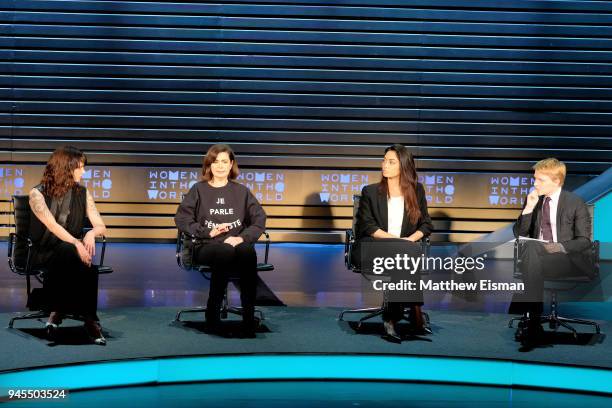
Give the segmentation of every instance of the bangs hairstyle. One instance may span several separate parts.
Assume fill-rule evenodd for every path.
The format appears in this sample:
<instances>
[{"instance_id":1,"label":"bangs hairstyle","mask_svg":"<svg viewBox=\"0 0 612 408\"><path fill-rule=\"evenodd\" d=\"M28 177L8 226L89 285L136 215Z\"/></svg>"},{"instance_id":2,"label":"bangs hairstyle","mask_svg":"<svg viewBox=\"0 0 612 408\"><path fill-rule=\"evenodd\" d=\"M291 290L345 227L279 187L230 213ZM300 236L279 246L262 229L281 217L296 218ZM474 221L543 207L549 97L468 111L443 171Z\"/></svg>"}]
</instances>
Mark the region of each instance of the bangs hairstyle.
<instances>
[{"instance_id":1,"label":"bangs hairstyle","mask_svg":"<svg viewBox=\"0 0 612 408\"><path fill-rule=\"evenodd\" d=\"M393 151L397 154L400 165L400 186L404 201L405 210L411 223L416 224L421 217L421 213L416 193L417 183L417 175L413 156L405 146L399 144L395 144L385 149L385 156L389 151ZM389 194L388 179L383 176L379 186L380 192L388 198Z\"/></svg>"},{"instance_id":2,"label":"bangs hairstyle","mask_svg":"<svg viewBox=\"0 0 612 408\"><path fill-rule=\"evenodd\" d=\"M239 170L237 162L233 151L228 145L222 144L216 144L209 148L203 161L202 174L202 181L210 181L213 177L211 169L212 164L220 153L225 152L228 154L229 158L232 162L232 166L229 173L228 178L232 180L236 179L239 174Z\"/></svg>"},{"instance_id":3,"label":"bangs hairstyle","mask_svg":"<svg viewBox=\"0 0 612 408\"><path fill-rule=\"evenodd\" d=\"M560 181L560 185L563 185L566 177L566 165L562 162L555 158L546 158L536 163L532 168L534 171L538 171L547 175L553 179L558 178Z\"/></svg>"},{"instance_id":4,"label":"bangs hairstyle","mask_svg":"<svg viewBox=\"0 0 612 408\"><path fill-rule=\"evenodd\" d=\"M87 165L87 159L84 153L75 147L71 146L65 146L55 150L49 159L44 170L41 182L43 186L45 194L55 198L63 196L69 190L79 184L74 180L73 171L83 165Z\"/></svg>"}]
</instances>

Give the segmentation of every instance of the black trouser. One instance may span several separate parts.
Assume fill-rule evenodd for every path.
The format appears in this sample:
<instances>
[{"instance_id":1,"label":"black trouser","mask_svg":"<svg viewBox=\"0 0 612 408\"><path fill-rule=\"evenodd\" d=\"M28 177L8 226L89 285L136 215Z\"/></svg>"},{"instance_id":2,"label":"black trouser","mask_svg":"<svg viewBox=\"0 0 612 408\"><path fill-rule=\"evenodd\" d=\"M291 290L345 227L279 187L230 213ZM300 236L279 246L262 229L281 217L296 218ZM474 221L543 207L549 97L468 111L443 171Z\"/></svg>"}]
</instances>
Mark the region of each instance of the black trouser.
<instances>
[{"instance_id":1,"label":"black trouser","mask_svg":"<svg viewBox=\"0 0 612 408\"><path fill-rule=\"evenodd\" d=\"M543 302L544 280L548 278L553 279L574 276L579 276L586 273L582 267L578 267L570 255L563 253L548 253L544 247L543 243L535 241L528 241L520 244L521 271L523 275L523 280L525 284L524 303L520 309L533 315L540 316L543 311Z\"/></svg>"},{"instance_id":2,"label":"black trouser","mask_svg":"<svg viewBox=\"0 0 612 408\"><path fill-rule=\"evenodd\" d=\"M382 253L370 254L367 258L363 252L368 243L382 243L389 242L395 245L400 244L403 252L408 254L408 256L416 258L422 256L422 248L420 243L412 242L405 240L368 237L363 237L354 243L351 256L353 265L361 268L362 259L378 256L392 256L392 253ZM407 307L423 305L423 295L421 290L411 292L410 298L415 299L419 301L407 302L403 302L387 301L383 303L383 310L382 319L385 321L398 321L402 319L404 315L404 309ZM420 275L417 273L412 277L418 282Z\"/></svg>"},{"instance_id":3,"label":"black trouser","mask_svg":"<svg viewBox=\"0 0 612 408\"><path fill-rule=\"evenodd\" d=\"M52 249L53 255L44 266L47 270L44 279L44 288L48 301L49 311L74 314L85 318L97 321L98 273L96 266L89 267L82 262L74 245L66 242L61 242Z\"/></svg>"},{"instance_id":4,"label":"black trouser","mask_svg":"<svg viewBox=\"0 0 612 408\"><path fill-rule=\"evenodd\" d=\"M201 245L195 249L194 260L197 264L209 265L212 270L207 308L210 312L206 315L217 317L230 279L240 279L240 293L244 320L253 319L256 293L257 277L257 258L254 245L244 242L234 247L225 243L212 242Z\"/></svg>"}]
</instances>

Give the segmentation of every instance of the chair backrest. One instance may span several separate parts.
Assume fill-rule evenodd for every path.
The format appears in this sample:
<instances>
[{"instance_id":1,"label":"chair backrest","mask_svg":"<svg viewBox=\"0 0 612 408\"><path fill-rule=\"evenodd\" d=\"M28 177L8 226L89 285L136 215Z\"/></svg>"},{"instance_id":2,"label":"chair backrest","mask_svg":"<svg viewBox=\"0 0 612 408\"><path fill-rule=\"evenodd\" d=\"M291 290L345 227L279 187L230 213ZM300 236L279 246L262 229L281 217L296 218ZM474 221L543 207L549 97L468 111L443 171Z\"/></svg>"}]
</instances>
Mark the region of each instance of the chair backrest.
<instances>
[{"instance_id":1,"label":"chair backrest","mask_svg":"<svg viewBox=\"0 0 612 408\"><path fill-rule=\"evenodd\" d=\"M589 238L592 242L593 241L594 237L594 213L595 205L593 204L587 204L587 209L589 214L590 220L590 234Z\"/></svg>"},{"instance_id":2,"label":"chair backrest","mask_svg":"<svg viewBox=\"0 0 612 408\"><path fill-rule=\"evenodd\" d=\"M17 272L24 270L28 261L29 247L28 240L30 237L30 224L31 210L29 202L29 196L25 195L14 195L12 198L12 205L14 217L15 232L15 236L13 244L12 262L15 268L17 268Z\"/></svg>"},{"instance_id":3,"label":"chair backrest","mask_svg":"<svg viewBox=\"0 0 612 408\"><path fill-rule=\"evenodd\" d=\"M353 195L353 213L352 224L352 228L354 235L356 232L356 226L357 214L359 209L360 201L360 195Z\"/></svg>"},{"instance_id":4,"label":"chair backrest","mask_svg":"<svg viewBox=\"0 0 612 408\"><path fill-rule=\"evenodd\" d=\"M176 256L178 265L183 269L187 270L191 270L194 268L193 261L193 239L186 234L178 231L177 236L177 245Z\"/></svg>"},{"instance_id":5,"label":"chair backrest","mask_svg":"<svg viewBox=\"0 0 612 408\"><path fill-rule=\"evenodd\" d=\"M587 209L589 214L590 220L590 234L589 238L592 243L591 248L591 254L593 265L593 278L598 277L600 270L600 248L599 241L594 241L594 213L595 205L591 203L587 205Z\"/></svg>"}]
</instances>

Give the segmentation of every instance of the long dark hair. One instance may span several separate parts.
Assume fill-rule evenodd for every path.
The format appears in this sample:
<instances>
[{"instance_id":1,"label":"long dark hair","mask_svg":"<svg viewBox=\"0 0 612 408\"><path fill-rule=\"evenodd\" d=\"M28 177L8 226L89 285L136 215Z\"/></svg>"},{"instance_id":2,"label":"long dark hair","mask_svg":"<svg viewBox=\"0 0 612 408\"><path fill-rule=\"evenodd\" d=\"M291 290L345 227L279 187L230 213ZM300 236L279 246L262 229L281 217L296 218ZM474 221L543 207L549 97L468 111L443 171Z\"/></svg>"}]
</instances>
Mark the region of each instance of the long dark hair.
<instances>
[{"instance_id":1,"label":"long dark hair","mask_svg":"<svg viewBox=\"0 0 612 408\"><path fill-rule=\"evenodd\" d=\"M226 152L233 164L228 176L228 180L232 180L236 179L239 174L239 170L238 166L233 150L228 145L224 144L215 144L209 148L203 161L202 174L202 181L210 181L212 177L211 165L216 159L219 154L223 152Z\"/></svg>"},{"instance_id":2,"label":"long dark hair","mask_svg":"<svg viewBox=\"0 0 612 408\"><path fill-rule=\"evenodd\" d=\"M87 164L87 159L84 153L75 147L71 146L65 146L55 150L49 159L46 165L41 182L43 186L45 194L51 197L61 197L69 190L79 184L74 180L73 171L83 165Z\"/></svg>"},{"instance_id":3,"label":"long dark hair","mask_svg":"<svg viewBox=\"0 0 612 408\"><path fill-rule=\"evenodd\" d=\"M421 217L421 213L417 199L416 191L417 185L417 174L413 156L405 146L399 144L395 144L385 149L385 154L390 151L394 151L398 157L400 165L400 188L404 197L405 209L411 223L416 224ZM383 174L379 187L381 193L389 197L388 179Z\"/></svg>"}]
</instances>

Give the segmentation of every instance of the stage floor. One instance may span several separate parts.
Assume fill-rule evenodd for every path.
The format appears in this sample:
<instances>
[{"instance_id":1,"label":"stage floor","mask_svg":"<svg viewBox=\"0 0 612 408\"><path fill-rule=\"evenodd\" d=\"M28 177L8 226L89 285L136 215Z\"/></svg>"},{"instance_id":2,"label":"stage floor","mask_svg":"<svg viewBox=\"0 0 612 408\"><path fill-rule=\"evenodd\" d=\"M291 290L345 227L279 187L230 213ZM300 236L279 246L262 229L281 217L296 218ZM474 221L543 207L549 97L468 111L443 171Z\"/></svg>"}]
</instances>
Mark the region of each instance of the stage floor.
<instances>
[{"instance_id":1,"label":"stage floor","mask_svg":"<svg viewBox=\"0 0 612 408\"><path fill-rule=\"evenodd\" d=\"M227 338L204 333L201 315L186 316L200 321L193 324L177 324L173 322L176 310L205 304L209 283L197 273L182 270L175 264L174 245L113 243L108 246L107 259L116 272L100 277L99 312L102 323L109 336L107 347L91 346L78 324L68 322L62 327L64 335L59 344L49 343L43 336L42 321L17 321L14 330L0 330L0 371L31 367L94 361L190 355L257 353L369 353L470 357L595 366L612 368L612 348L606 345L605 336L612 328L612 301L561 303L561 314L579 318L599 320L604 334L597 336L586 334L575 340L567 333L549 337L551 345L523 353L513 339L514 330L507 327L509 316L506 312L510 298L466 297L456 293L425 296L425 308L431 316L434 335L408 338L400 345L388 343L380 338L382 328L379 318L364 326L360 335L349 324L336 320L341 309L380 305L380 297L368 298L362 292L363 277L345 270L342 245L276 244L271 246L270 259L277 269L260 274L267 284L288 307L262 307L266 315L265 328L256 339L239 339L230 335L235 326L229 323ZM25 279L11 273L4 262L0 266L0 324L6 326L11 316L25 310ZM512 262L500 260L493 262L492 274L511 276ZM612 263L602 263L602 287L610 287ZM433 253L442 254L449 248L432 246ZM237 292L232 290L232 303L239 303ZM591 334L591 327L577 329ZM0 251L6 250L6 243L0 243ZM258 245L258 254L262 256L263 246Z\"/></svg>"},{"instance_id":2,"label":"stage floor","mask_svg":"<svg viewBox=\"0 0 612 408\"><path fill-rule=\"evenodd\" d=\"M190 316L194 323L177 323L173 321L177 309L173 307L110 308L101 312L100 317L109 341L106 347L87 344L88 340L78 323L67 321L62 327L63 333L57 343L51 343L44 338L43 323L35 320L16 322L15 329L0 329L0 371L35 367L107 360L135 359L172 356L270 353L361 354L392 354L426 356L465 357L484 359L495 359L612 368L612 350L604 337L612 331L612 322L601 321L602 335L593 335L589 328L584 328L577 341L568 333L551 333L548 337L550 344L524 353L513 339L514 330L507 327L508 316L503 314L456 311L430 311L433 334L425 336L406 336L402 344L393 344L381 339L382 327L379 319L363 326L361 333L357 333L350 323L338 321L339 308L291 307L263 307L266 317L262 329L255 340L232 337L239 321L226 322L224 336L206 334L202 314ZM7 322L12 314L2 313L0 321Z\"/></svg>"}]
</instances>

